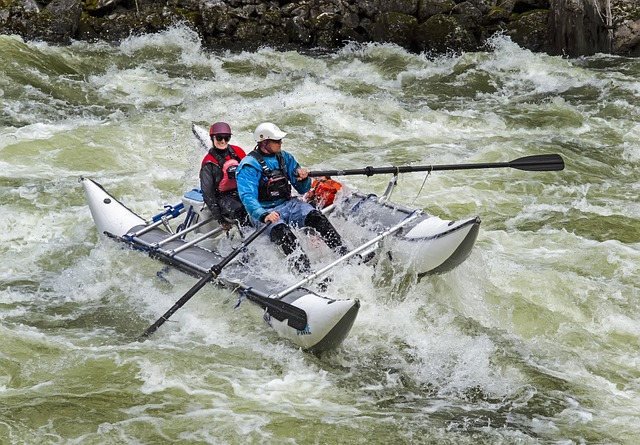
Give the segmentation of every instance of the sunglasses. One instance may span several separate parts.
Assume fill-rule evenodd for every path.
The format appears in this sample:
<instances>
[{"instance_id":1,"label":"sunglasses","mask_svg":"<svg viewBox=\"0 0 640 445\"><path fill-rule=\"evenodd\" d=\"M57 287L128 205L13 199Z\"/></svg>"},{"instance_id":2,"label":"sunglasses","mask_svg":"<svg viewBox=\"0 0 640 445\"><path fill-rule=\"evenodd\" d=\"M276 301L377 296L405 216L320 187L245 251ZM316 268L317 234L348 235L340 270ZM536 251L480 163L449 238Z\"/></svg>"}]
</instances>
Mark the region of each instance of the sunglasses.
<instances>
[{"instance_id":1,"label":"sunglasses","mask_svg":"<svg viewBox=\"0 0 640 445\"><path fill-rule=\"evenodd\" d=\"M223 140L228 142L231 138L231 135L215 135L215 139L219 142L223 141Z\"/></svg>"}]
</instances>

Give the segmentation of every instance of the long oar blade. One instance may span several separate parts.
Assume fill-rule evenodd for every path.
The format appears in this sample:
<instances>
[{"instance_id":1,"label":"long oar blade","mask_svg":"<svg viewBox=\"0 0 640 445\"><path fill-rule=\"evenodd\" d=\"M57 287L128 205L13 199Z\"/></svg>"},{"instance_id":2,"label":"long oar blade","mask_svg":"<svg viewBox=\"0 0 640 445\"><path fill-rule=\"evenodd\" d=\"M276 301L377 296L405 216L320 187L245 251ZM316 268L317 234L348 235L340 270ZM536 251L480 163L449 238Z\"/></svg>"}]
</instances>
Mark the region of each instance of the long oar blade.
<instances>
[{"instance_id":1,"label":"long oar blade","mask_svg":"<svg viewBox=\"0 0 640 445\"><path fill-rule=\"evenodd\" d=\"M537 155L524 157L508 162L508 167L526 171L560 171L565 168L565 164L561 156L557 154L546 154L542 155Z\"/></svg>"},{"instance_id":2,"label":"long oar blade","mask_svg":"<svg viewBox=\"0 0 640 445\"><path fill-rule=\"evenodd\" d=\"M288 320L287 325L298 330L303 331L306 329L308 321L306 312L302 309L294 306L290 304L274 298L260 296L249 291L246 298L257 304L264 309L266 309L271 316L279 321Z\"/></svg>"}]
</instances>

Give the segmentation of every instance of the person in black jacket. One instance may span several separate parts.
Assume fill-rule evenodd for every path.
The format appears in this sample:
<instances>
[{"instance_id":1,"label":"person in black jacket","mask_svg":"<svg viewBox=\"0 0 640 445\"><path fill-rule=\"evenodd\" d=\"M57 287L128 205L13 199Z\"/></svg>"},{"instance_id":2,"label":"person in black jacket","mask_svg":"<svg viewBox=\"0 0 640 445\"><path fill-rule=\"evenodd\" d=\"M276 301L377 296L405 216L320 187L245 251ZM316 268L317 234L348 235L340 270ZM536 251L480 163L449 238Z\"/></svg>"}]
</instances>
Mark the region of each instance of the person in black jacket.
<instances>
[{"instance_id":1,"label":"person in black jacket","mask_svg":"<svg viewBox=\"0 0 640 445\"><path fill-rule=\"evenodd\" d=\"M210 126L210 135L213 145L202 161L200 173L200 184L203 195L204 201L214 217L223 229L228 230L232 228L232 223L236 221L245 226L250 224L247 213L238 195L235 171L239 163L245 156L245 152L241 147L229 144L232 134L230 126L224 122L217 122Z\"/></svg>"}]
</instances>

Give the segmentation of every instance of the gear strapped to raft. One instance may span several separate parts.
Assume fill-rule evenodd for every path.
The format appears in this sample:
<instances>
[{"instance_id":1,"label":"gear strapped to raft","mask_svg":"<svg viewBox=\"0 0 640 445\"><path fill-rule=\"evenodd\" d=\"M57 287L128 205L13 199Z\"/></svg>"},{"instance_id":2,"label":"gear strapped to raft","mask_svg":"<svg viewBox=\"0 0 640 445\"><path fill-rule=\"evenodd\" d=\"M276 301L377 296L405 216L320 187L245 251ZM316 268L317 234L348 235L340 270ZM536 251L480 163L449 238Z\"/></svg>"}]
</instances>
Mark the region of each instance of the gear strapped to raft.
<instances>
[{"instance_id":1,"label":"gear strapped to raft","mask_svg":"<svg viewBox=\"0 0 640 445\"><path fill-rule=\"evenodd\" d=\"M312 183L311 188L304 196L304 200L318 209L322 209L333 204L336 196L342 187L342 184L328 177L319 177L321 178L314 179Z\"/></svg>"}]
</instances>

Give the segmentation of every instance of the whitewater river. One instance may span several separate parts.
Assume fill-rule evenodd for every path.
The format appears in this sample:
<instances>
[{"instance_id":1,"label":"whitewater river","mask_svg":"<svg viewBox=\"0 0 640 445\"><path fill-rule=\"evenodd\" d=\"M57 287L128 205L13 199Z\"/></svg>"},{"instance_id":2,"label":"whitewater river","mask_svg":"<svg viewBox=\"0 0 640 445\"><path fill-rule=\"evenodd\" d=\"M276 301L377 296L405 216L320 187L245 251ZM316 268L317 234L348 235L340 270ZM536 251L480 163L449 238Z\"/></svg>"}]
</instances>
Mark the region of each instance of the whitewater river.
<instances>
[{"instance_id":1,"label":"whitewater river","mask_svg":"<svg viewBox=\"0 0 640 445\"><path fill-rule=\"evenodd\" d=\"M191 32L180 30L130 39L118 46L78 43L63 48L0 36L0 444L341 444L640 444L640 60L600 55L580 60L531 53L506 40L495 40L492 51L436 58L412 54L392 45L350 46L334 54L305 54L264 49L256 52L230 53L206 51ZM419 279L401 264L349 265L336 270L328 295L359 298L363 306L349 336L338 350L317 357L274 335L250 303L234 309L236 297L225 290L208 285L144 344L134 339L195 283L195 279L172 270L159 279L160 263L97 235L78 177L94 178L135 212L150 217L195 185L203 150L196 145L190 124L207 125L220 119L232 124L235 143L251 150L253 128L262 121L273 121L290 134L284 144L307 167L318 168L502 162L533 154L559 153L567 165L562 172L527 172L509 168L402 174L392 200L452 220L477 215L483 220L476 246L466 262L447 274ZM389 177L343 177L344 186L381 194ZM265 269L288 278L276 255L268 253Z\"/></svg>"}]
</instances>

